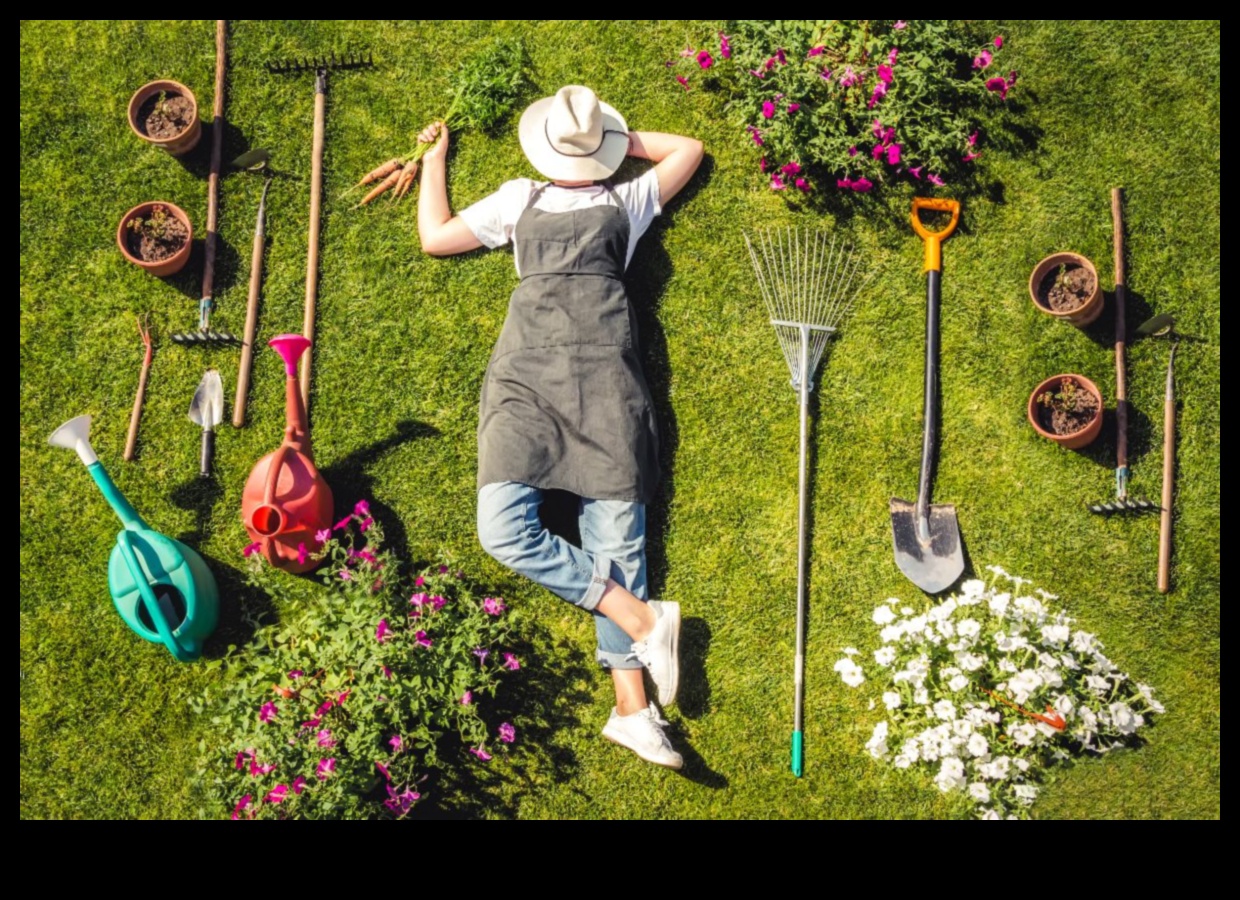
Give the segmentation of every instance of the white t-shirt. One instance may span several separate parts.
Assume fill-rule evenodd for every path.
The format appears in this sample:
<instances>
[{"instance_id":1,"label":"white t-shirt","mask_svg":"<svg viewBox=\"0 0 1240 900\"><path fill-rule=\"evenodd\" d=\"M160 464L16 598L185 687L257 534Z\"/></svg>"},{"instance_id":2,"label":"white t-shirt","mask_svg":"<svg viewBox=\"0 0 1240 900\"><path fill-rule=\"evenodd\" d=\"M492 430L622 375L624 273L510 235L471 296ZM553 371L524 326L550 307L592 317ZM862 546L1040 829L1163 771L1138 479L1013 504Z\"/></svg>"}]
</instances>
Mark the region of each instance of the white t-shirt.
<instances>
[{"instance_id":1,"label":"white t-shirt","mask_svg":"<svg viewBox=\"0 0 1240 900\"><path fill-rule=\"evenodd\" d=\"M546 183L522 178L506 182L495 192L483 198L460 212L460 217L484 246L493 249L514 240L514 230L518 219L527 206L532 195ZM629 215L630 230L625 264L626 268L633 255L637 242L661 210L658 181L653 167L635 180L613 185L613 189ZM549 212L565 212L593 207L615 205L603 184L569 188L549 184L539 197L533 208Z\"/></svg>"}]
</instances>

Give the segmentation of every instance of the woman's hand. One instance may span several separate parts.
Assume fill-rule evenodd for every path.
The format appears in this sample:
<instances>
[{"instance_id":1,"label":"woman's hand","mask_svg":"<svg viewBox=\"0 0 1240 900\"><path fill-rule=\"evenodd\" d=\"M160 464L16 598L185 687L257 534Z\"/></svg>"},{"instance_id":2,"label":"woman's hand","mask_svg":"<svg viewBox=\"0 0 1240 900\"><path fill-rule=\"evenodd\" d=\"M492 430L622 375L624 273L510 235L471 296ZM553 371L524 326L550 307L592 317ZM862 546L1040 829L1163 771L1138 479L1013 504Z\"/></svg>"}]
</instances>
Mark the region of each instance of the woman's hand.
<instances>
[{"instance_id":1,"label":"woman's hand","mask_svg":"<svg viewBox=\"0 0 1240 900\"><path fill-rule=\"evenodd\" d=\"M444 122L440 121L427 126L418 136L418 144L434 144L422 157L424 163L429 163L434 160L445 161L449 146L449 130Z\"/></svg>"}]
</instances>

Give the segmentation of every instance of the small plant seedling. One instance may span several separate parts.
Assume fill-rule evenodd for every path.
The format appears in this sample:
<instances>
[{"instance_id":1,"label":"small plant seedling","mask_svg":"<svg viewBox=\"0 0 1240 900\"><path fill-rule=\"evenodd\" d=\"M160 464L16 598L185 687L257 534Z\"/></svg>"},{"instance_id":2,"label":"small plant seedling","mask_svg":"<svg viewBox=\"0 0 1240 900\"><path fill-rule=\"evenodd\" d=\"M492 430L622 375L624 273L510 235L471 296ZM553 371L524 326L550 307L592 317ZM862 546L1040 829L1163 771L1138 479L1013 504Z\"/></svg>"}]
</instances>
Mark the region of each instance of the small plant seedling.
<instances>
[{"instance_id":1,"label":"small plant seedling","mask_svg":"<svg viewBox=\"0 0 1240 900\"><path fill-rule=\"evenodd\" d=\"M154 205L147 217L135 216L127 221L127 227L136 234L146 236L156 240L163 240L169 236L169 228L170 222L173 218L166 207L161 205Z\"/></svg>"},{"instance_id":2,"label":"small plant seedling","mask_svg":"<svg viewBox=\"0 0 1240 900\"><path fill-rule=\"evenodd\" d=\"M1076 413L1080 408L1082 391L1073 379L1065 377L1060 382L1060 388L1058 392L1047 391L1038 396L1038 403L1048 409L1069 413Z\"/></svg>"}]
</instances>

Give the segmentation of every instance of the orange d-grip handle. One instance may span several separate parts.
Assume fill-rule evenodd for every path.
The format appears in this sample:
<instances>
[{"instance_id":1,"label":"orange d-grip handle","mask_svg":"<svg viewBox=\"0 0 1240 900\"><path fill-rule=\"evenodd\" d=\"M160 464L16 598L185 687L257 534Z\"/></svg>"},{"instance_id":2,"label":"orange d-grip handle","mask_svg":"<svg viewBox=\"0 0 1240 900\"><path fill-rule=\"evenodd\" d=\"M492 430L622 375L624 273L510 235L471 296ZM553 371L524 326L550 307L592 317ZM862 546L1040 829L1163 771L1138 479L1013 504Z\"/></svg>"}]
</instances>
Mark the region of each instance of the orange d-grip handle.
<instances>
[{"instance_id":1,"label":"orange d-grip handle","mask_svg":"<svg viewBox=\"0 0 1240 900\"><path fill-rule=\"evenodd\" d=\"M922 238L925 245L925 256L924 271L941 271L941 242L953 233L958 223L960 212L960 203L955 199L915 197L912 204L911 221L914 231ZM920 219L920 212L924 209L951 213L951 219L941 231L932 231L926 228Z\"/></svg>"}]
</instances>

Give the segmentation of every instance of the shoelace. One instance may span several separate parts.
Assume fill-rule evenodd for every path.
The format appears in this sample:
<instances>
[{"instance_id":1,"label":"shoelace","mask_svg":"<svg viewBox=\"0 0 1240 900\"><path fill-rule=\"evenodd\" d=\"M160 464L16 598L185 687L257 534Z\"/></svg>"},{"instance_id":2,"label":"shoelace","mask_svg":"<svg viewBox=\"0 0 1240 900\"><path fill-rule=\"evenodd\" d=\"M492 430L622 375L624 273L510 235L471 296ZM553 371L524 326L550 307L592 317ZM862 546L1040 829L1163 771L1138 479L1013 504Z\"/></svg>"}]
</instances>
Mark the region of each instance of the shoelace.
<instances>
[{"instance_id":1,"label":"shoelace","mask_svg":"<svg viewBox=\"0 0 1240 900\"><path fill-rule=\"evenodd\" d=\"M652 704L643 712L648 713L643 718L662 729L671 726L667 720L663 719L655 706Z\"/></svg>"}]
</instances>

